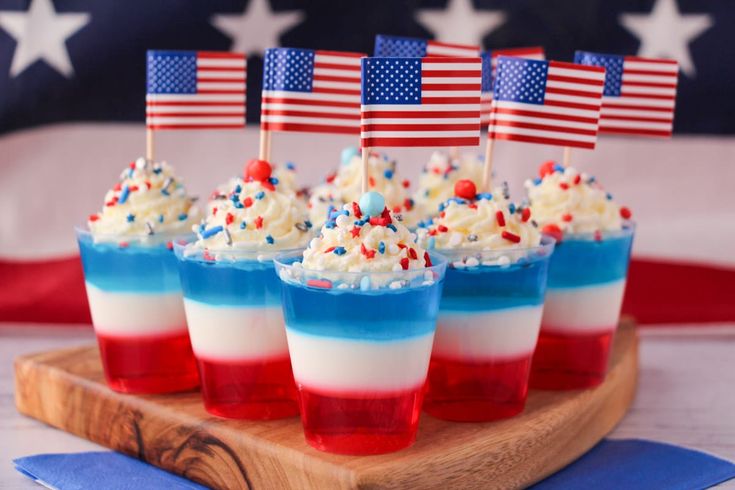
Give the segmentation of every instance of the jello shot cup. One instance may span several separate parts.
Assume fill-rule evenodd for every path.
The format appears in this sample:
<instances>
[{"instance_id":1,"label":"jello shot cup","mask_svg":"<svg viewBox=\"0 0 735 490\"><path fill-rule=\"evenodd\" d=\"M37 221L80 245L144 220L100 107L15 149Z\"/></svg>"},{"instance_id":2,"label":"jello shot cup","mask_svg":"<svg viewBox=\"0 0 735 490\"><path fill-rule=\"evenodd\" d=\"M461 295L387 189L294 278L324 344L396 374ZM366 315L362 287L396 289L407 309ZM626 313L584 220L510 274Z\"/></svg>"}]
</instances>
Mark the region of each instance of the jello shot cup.
<instances>
[{"instance_id":1,"label":"jello shot cup","mask_svg":"<svg viewBox=\"0 0 735 490\"><path fill-rule=\"evenodd\" d=\"M342 454L365 455L392 452L410 446L415 440L447 260L437 255L431 256L432 267L392 272L338 272L306 270L300 265L301 255L293 254L276 257L276 266L282 281L283 307L292 366L300 397L301 417L307 443L320 450Z\"/></svg>"},{"instance_id":2,"label":"jello shot cup","mask_svg":"<svg viewBox=\"0 0 735 490\"><path fill-rule=\"evenodd\" d=\"M175 248L184 297L184 302L189 332L200 375L203 400L206 410L215 415L228 418L268 420L298 415L297 392L292 373L281 306L281 286L273 264L272 256L253 252L232 250L220 257L216 253L176 243Z\"/></svg>"},{"instance_id":3,"label":"jello shot cup","mask_svg":"<svg viewBox=\"0 0 735 490\"><path fill-rule=\"evenodd\" d=\"M628 223L622 230L597 233L566 235L557 245L550 264L547 290L539 342L533 359L531 381L531 388L559 390L593 387L603 382L606 375L610 349L619 320L635 227Z\"/></svg>"},{"instance_id":4,"label":"jello shot cup","mask_svg":"<svg viewBox=\"0 0 735 490\"><path fill-rule=\"evenodd\" d=\"M114 390L126 393L164 393L190 390L196 387L199 381L186 324L180 284L172 243L177 237L160 234L148 237L100 235L77 227L76 232L84 273L87 294L93 323L100 350L104 372L108 385Z\"/></svg>"},{"instance_id":5,"label":"jello shot cup","mask_svg":"<svg viewBox=\"0 0 735 490\"><path fill-rule=\"evenodd\" d=\"M431 415L441 419L464 422L481 422L510 417L519 413L524 409L527 396L531 362L540 329L549 262L554 248L554 239L544 238L539 246L498 251L458 250L439 251L447 257L448 263L429 370L424 410Z\"/></svg>"}]
</instances>

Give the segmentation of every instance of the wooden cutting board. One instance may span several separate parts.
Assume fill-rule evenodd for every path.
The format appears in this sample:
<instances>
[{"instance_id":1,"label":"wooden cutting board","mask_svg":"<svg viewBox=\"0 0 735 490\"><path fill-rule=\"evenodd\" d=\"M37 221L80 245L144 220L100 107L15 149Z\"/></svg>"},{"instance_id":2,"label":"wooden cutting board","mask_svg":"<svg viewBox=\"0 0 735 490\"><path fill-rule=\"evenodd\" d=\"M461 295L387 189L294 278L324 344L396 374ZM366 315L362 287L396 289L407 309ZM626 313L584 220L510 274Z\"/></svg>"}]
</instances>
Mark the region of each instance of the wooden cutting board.
<instances>
[{"instance_id":1,"label":"wooden cutting board","mask_svg":"<svg viewBox=\"0 0 735 490\"><path fill-rule=\"evenodd\" d=\"M623 322L616 336L609 374L604 384L592 390L564 392L531 391L525 411L512 419L491 423L450 423L423 414L415 446L393 454L361 457L333 455L317 451L305 443L298 418L268 422L231 421L206 414L197 392L157 396L135 396L115 393L105 386L97 348L91 346L53 351L20 357L15 362L17 409L22 413L69 432L215 488L272 489L331 489L514 488L527 486L560 469L590 449L613 428L623 416L634 398L638 366L637 337L633 323Z\"/></svg>"}]
</instances>

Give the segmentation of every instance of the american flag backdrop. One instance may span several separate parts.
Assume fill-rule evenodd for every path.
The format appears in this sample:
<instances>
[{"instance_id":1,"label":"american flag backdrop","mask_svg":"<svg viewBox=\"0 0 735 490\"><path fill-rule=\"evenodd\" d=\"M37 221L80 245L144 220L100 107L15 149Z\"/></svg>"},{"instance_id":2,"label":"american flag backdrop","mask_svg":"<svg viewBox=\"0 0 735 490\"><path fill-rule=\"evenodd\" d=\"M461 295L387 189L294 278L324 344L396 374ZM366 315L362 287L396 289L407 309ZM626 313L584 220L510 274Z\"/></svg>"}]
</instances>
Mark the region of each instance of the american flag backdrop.
<instances>
[{"instance_id":1,"label":"american flag backdrop","mask_svg":"<svg viewBox=\"0 0 735 490\"><path fill-rule=\"evenodd\" d=\"M600 133L660 137L670 137L672 133L679 71L678 63L674 60L667 60L576 51L574 62L592 66L603 66L606 70L606 75L600 121Z\"/></svg>"},{"instance_id":2,"label":"american flag backdrop","mask_svg":"<svg viewBox=\"0 0 735 490\"><path fill-rule=\"evenodd\" d=\"M481 54L483 65L481 103L481 124L485 128L489 125L491 109L493 89L493 81L495 74L497 60L499 56L505 56L518 57L526 59L545 60L545 55L543 47L539 46L531 46L529 47L495 49L491 51L486 51Z\"/></svg>"},{"instance_id":3,"label":"american flag backdrop","mask_svg":"<svg viewBox=\"0 0 735 490\"><path fill-rule=\"evenodd\" d=\"M146 124L148 128L159 130L164 129L229 129L244 128L246 113L247 60L244 54L221 52L147 51L147 64Z\"/></svg>"},{"instance_id":4,"label":"american flag backdrop","mask_svg":"<svg viewBox=\"0 0 735 490\"><path fill-rule=\"evenodd\" d=\"M479 114L481 79L481 58L455 58L428 57L424 58L364 58L362 63L361 147L474 146L479 144L480 121Z\"/></svg>"},{"instance_id":5,"label":"american flag backdrop","mask_svg":"<svg viewBox=\"0 0 735 490\"><path fill-rule=\"evenodd\" d=\"M618 201L630 207L638 224L625 309L644 323L661 322L735 321L735 258L727 245L735 240L735 197L729 188L735 177L735 99L732 95L735 74L735 3L731 0L562 0L380 0L364 1L209 0L205 1L159 0L0 0L0 321L90 323L73 227L102 206L104 194L124 166L145 152L147 50L242 52L247 58L246 127L230 131L161 131L156 133L156 156L172 164L190 192L203 198L242 169L243 163L257 155L265 49L276 46L373 54L378 34L417 41L403 43L416 56L431 55L441 43L477 47L490 52L521 46L543 46L548 60L573 61L576 50L620 56L675 60L679 67L672 138L642 138L613 133L600 138L594 151L573 151L573 165L597 177ZM313 134L290 132L275 137L272 152L276 165L294 161L299 185L315 185L338 165L341 148L357 144L357 132L315 138ZM560 158L562 150L551 145L496 144L494 163L497 181L508 180L514 200L524 198L523 181L535 174L539 162ZM397 160L400 174L415 180L433 148L391 148L388 154Z\"/></svg>"},{"instance_id":6,"label":"american flag backdrop","mask_svg":"<svg viewBox=\"0 0 735 490\"><path fill-rule=\"evenodd\" d=\"M509 57L499 57L497 65L497 74L494 86L494 107L489 128L490 138L550 145L594 149L597 139L599 118L605 74L604 68L562 62L529 60Z\"/></svg>"},{"instance_id":7,"label":"american flag backdrop","mask_svg":"<svg viewBox=\"0 0 735 490\"><path fill-rule=\"evenodd\" d=\"M366 55L355 53L285 48L270 48L265 53L261 113L261 128L268 131L358 134L360 130L360 59Z\"/></svg>"},{"instance_id":8,"label":"american flag backdrop","mask_svg":"<svg viewBox=\"0 0 735 490\"><path fill-rule=\"evenodd\" d=\"M462 57L466 57L479 56L481 49L480 45L474 45L450 43L432 40L394 36L378 34L375 39L375 47L373 55L377 57L431 57L436 56L443 57L447 56Z\"/></svg>"}]
</instances>

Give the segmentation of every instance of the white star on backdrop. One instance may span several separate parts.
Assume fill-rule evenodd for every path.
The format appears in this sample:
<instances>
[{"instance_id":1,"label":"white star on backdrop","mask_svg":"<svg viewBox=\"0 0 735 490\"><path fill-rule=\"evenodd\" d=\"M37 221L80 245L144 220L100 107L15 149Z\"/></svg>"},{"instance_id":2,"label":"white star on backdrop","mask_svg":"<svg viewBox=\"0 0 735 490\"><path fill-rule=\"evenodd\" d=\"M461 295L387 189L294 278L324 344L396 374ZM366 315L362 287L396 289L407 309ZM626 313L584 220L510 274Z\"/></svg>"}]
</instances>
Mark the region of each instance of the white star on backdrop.
<instances>
[{"instance_id":1,"label":"white star on backdrop","mask_svg":"<svg viewBox=\"0 0 735 490\"><path fill-rule=\"evenodd\" d=\"M675 0L657 0L650 14L621 14L619 19L620 24L641 40L638 56L671 58L677 60L682 72L689 77L695 77L696 71L689 48L689 43L700 35L714 24L712 16L705 14L681 14Z\"/></svg>"},{"instance_id":2,"label":"white star on backdrop","mask_svg":"<svg viewBox=\"0 0 735 490\"><path fill-rule=\"evenodd\" d=\"M250 0L243 14L218 14L213 17L212 24L234 40L230 51L242 52L249 54L262 54L266 48L278 46L281 33L301 21L304 16L299 12L281 12L277 13L272 11L266 0Z\"/></svg>"},{"instance_id":3,"label":"white star on backdrop","mask_svg":"<svg viewBox=\"0 0 735 490\"><path fill-rule=\"evenodd\" d=\"M32 0L28 12L7 11L0 13L0 27L6 31L17 42L10 69L10 76L14 78L38 60L42 60L64 76L70 78L74 75L74 71L65 42L70 37L85 26L91 19L90 13L56 13L50 0Z\"/></svg>"},{"instance_id":4,"label":"white star on backdrop","mask_svg":"<svg viewBox=\"0 0 735 490\"><path fill-rule=\"evenodd\" d=\"M505 14L499 11L475 10L471 0L449 0L446 10L426 10L418 12L418 21L433 33L436 40L464 44L473 44L482 45L483 38L490 32L505 22L506 18Z\"/></svg>"}]
</instances>

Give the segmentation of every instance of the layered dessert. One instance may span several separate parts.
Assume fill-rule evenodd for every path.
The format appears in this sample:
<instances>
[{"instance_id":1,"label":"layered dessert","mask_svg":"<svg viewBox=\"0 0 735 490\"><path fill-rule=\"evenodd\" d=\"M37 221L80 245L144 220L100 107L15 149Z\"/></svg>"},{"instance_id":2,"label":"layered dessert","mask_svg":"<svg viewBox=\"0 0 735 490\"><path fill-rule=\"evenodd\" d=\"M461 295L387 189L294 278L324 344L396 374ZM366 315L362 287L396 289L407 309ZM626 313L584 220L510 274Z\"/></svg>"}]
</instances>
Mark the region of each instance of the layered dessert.
<instances>
[{"instance_id":1,"label":"layered dessert","mask_svg":"<svg viewBox=\"0 0 735 490\"><path fill-rule=\"evenodd\" d=\"M470 180L477 186L481 185L483 170L483 159L481 155L464 154L458 159L452 159L449 154L436 150L423 168L418 180L418 187L413 197L419 215L422 219L436 216L440 205L454 196L454 186L458 180Z\"/></svg>"},{"instance_id":2,"label":"layered dessert","mask_svg":"<svg viewBox=\"0 0 735 490\"><path fill-rule=\"evenodd\" d=\"M326 220L330 211L336 209L340 209L343 204L359 201L362 191L362 158L358 149L354 147L346 147L341 154L341 164L337 171L327 176L324 184L315 189L310 200L310 217L317 226L322 225ZM397 163L385 154L372 151L368 161L368 190L379 193L384 197L386 205L396 220L400 222L409 228L415 228L419 218L413 198L409 195L410 181L402 177L397 171Z\"/></svg>"},{"instance_id":3,"label":"layered dessert","mask_svg":"<svg viewBox=\"0 0 735 490\"><path fill-rule=\"evenodd\" d=\"M540 328L549 258L553 250L553 240L543 240L528 207L517 206L501 197L488 193L477 193L474 183L469 180L458 180L455 185L455 195L439 206L438 215L419 229L420 243L439 252L449 260L440 308L428 379L425 410L436 417L459 421L483 421L512 416L522 411L526 401L531 361Z\"/></svg>"},{"instance_id":4,"label":"layered dessert","mask_svg":"<svg viewBox=\"0 0 735 490\"><path fill-rule=\"evenodd\" d=\"M444 268L444 259L431 256L415 242L415 236L390 212L381 194L370 192L353 202L332 211L326 223L304 252L276 260L283 286L284 309L289 348L295 377L300 392L301 414L307 441L318 449L345 454L372 454L397 450L412 444L415 438L433 337Z\"/></svg>"},{"instance_id":5,"label":"layered dessert","mask_svg":"<svg viewBox=\"0 0 735 490\"><path fill-rule=\"evenodd\" d=\"M552 162L547 162L541 166L538 178L526 182L532 214L544 233L555 237L559 241L550 266L549 279L540 338L533 365L532 386L549 389L569 389L593 386L604 380L612 338L618 323L625 285L634 229L630 210L617 204L594 177L570 167L566 168Z\"/></svg>"},{"instance_id":6,"label":"layered dessert","mask_svg":"<svg viewBox=\"0 0 735 490\"><path fill-rule=\"evenodd\" d=\"M199 219L197 208L171 167L164 162L151 162L141 158L130 164L121 174L117 183L105 194L103 210L89 216L86 229L77 229L78 242L85 275L86 290L108 384L115 390L126 392L149 393L177 391L196 387L198 380L187 330L175 258L172 250L172 241L190 233L191 226Z\"/></svg>"},{"instance_id":7,"label":"layered dessert","mask_svg":"<svg viewBox=\"0 0 735 490\"><path fill-rule=\"evenodd\" d=\"M204 220L194 227L196 240L185 246L176 246L190 337L201 375L204 403L209 413L232 418L269 419L295 415L298 409L280 302L280 287L271 259L280 251L303 248L311 236L311 226L290 190L281 191L281 181L271 176L271 168L267 162L256 160L249 164L243 177L230 183L231 189L225 199L218 199Z\"/></svg>"}]
</instances>

